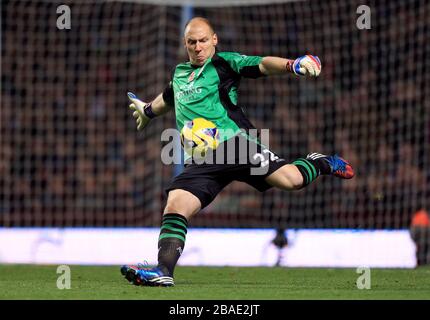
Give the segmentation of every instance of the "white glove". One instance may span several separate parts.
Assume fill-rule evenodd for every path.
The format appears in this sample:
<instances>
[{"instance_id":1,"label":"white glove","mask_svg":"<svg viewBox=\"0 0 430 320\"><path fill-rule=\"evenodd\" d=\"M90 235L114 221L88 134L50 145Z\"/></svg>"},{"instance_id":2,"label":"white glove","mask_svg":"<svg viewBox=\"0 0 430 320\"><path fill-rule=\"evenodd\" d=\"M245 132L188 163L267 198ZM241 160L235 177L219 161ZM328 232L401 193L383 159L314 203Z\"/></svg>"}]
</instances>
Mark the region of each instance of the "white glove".
<instances>
[{"instance_id":1,"label":"white glove","mask_svg":"<svg viewBox=\"0 0 430 320\"><path fill-rule=\"evenodd\" d=\"M316 56L309 55L305 55L295 59L292 67L292 71L297 75L302 76L309 75L307 76L315 77L319 76L319 75L321 71L321 63L320 59Z\"/></svg>"},{"instance_id":2,"label":"white glove","mask_svg":"<svg viewBox=\"0 0 430 320\"><path fill-rule=\"evenodd\" d=\"M134 93L130 92L127 93L129 99L132 103L129 106L130 109L134 111L133 116L136 120L137 126L137 130L141 130L148 124L151 119L145 114L144 110L149 104L146 103L137 98L137 97Z\"/></svg>"}]
</instances>

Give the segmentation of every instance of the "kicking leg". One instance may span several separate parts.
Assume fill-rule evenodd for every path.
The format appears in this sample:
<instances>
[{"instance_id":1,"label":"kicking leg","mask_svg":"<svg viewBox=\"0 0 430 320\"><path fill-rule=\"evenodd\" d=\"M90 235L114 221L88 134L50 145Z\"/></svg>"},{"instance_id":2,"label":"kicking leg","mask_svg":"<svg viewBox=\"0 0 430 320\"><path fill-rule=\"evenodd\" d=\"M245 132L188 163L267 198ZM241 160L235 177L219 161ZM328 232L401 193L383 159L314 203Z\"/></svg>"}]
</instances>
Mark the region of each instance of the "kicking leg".
<instances>
[{"instance_id":1,"label":"kicking leg","mask_svg":"<svg viewBox=\"0 0 430 320\"><path fill-rule=\"evenodd\" d=\"M319 175L333 175L345 179L350 179L355 175L352 166L347 161L336 155L332 156L328 156L317 153L311 153L305 158L299 158L291 164L284 165L266 178L266 182L273 186L277 187L284 190L293 190L302 188L314 181Z\"/></svg>"}]
</instances>

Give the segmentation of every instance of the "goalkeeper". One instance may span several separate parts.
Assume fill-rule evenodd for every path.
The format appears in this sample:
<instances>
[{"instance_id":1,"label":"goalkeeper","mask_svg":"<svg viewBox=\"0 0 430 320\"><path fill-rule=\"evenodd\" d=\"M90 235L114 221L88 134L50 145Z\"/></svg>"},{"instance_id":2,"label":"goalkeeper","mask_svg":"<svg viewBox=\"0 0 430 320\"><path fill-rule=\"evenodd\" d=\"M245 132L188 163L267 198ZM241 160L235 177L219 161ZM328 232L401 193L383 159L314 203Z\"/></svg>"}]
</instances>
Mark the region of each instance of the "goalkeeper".
<instances>
[{"instance_id":1,"label":"goalkeeper","mask_svg":"<svg viewBox=\"0 0 430 320\"><path fill-rule=\"evenodd\" d=\"M152 119L168 112L174 110L178 129L181 130L185 122L198 118L204 118L214 123L220 129L229 129L233 133L254 128L237 104L237 91L241 77L254 78L289 73L299 76L317 77L321 71L321 62L317 56L306 55L293 60L277 57L269 57L248 56L232 52L218 52L216 48L218 39L209 21L203 18L195 17L188 22L184 31L184 44L190 61L176 66L171 82L162 93L149 103L142 102L132 93L128 94L131 101L130 107L137 122L137 129L142 130ZM121 266L121 272L127 280L136 285L161 286L174 286L173 274L175 266L184 248L188 221L203 208L212 202L220 191L231 182L236 180L245 182L262 192L272 187L276 187L285 190L293 190L305 187L321 175L330 175L346 179L352 178L354 174L351 164L336 155L328 156L317 153L312 153L291 163L267 149L258 156L264 156L260 164L267 167L265 174L252 175L249 170L256 167L254 163L216 164L187 164L183 172L174 178L166 190L168 197L164 211L158 243L158 266L151 268L141 266ZM224 138L220 143L236 137L236 133ZM266 147L258 144L259 151Z\"/></svg>"}]
</instances>

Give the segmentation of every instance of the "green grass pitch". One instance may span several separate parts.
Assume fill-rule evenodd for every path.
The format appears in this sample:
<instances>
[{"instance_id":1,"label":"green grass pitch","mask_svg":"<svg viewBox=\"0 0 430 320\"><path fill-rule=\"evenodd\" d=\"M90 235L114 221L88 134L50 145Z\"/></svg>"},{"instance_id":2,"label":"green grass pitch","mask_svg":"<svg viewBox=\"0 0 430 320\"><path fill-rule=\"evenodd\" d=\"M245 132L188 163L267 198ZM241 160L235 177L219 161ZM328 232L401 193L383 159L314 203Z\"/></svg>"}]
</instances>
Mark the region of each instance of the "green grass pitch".
<instances>
[{"instance_id":1,"label":"green grass pitch","mask_svg":"<svg viewBox=\"0 0 430 320\"><path fill-rule=\"evenodd\" d=\"M421 267L414 269L371 269L371 289L357 289L356 282L359 276L354 269L308 268L271 268L201 267L177 267L175 275L175 287L166 288L154 287L137 287L130 284L120 275L119 266L81 266L71 265L71 289L58 290L57 285L57 266L13 265L0 265L0 299L29 299L33 300L44 299L63 300L61 299L85 300L95 299L99 300L110 299L175 300L173 299L194 300L204 299L209 300L279 300L304 299L430 299L430 267Z\"/></svg>"}]
</instances>

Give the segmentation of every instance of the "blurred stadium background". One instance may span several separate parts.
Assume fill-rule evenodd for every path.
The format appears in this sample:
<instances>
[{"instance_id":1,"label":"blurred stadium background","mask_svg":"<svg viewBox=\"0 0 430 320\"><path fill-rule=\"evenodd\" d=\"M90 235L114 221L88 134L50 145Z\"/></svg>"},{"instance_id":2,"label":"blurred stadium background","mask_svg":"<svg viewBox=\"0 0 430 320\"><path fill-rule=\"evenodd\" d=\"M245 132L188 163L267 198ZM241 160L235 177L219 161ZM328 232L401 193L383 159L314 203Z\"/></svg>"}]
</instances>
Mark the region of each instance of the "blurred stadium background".
<instances>
[{"instance_id":1,"label":"blurred stadium background","mask_svg":"<svg viewBox=\"0 0 430 320\"><path fill-rule=\"evenodd\" d=\"M387 230L407 230L417 245L418 264L430 263L429 245L430 113L429 87L430 81L429 2L425 0L366 1L371 10L371 30L357 29L357 9L363 2L334 0L320 1L197 1L1 1L0 208L0 225L9 231L11 227L112 227L159 227L165 199L164 187L182 167L162 164L160 158L162 129L174 127L174 114L157 119L142 133L138 133L128 108L127 91L133 91L144 100L152 99L166 86L174 65L187 59L181 40L184 22L193 16L205 16L212 22L220 40L219 50L240 52L249 55L272 55L292 58L307 53L317 54L322 59L323 71L318 80L300 79L289 76L242 81L239 98L252 122L259 128L270 128L271 148L290 161L311 151L341 154L353 163L357 173L355 180L320 179L306 190L290 193L273 190L262 194L239 182L227 187L216 200L190 223L191 228L229 228ZM64 4L71 8L71 30L57 30L57 7Z\"/></svg>"}]
</instances>

